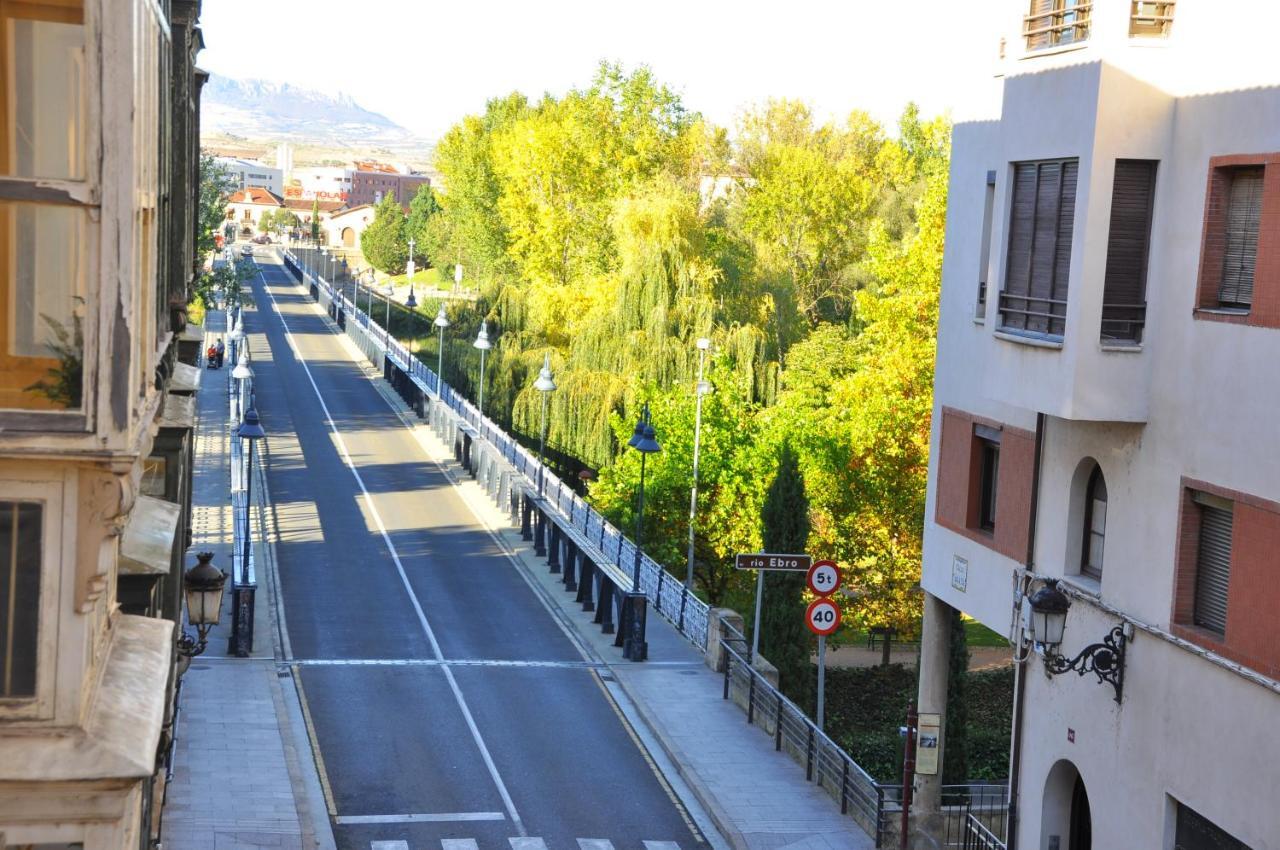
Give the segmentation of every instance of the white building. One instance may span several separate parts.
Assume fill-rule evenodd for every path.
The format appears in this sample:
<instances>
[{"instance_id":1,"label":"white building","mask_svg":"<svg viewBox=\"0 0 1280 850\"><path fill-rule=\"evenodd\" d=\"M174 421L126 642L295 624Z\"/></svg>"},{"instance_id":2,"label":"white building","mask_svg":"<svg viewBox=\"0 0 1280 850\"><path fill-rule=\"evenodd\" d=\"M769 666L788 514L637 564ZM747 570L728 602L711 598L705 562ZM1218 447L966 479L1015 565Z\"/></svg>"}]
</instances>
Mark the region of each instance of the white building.
<instances>
[{"instance_id":1,"label":"white building","mask_svg":"<svg viewBox=\"0 0 1280 850\"><path fill-rule=\"evenodd\" d=\"M1010 636L1026 660L1018 666L1012 765L1014 822L1007 846L1023 850L1280 848L1280 645L1280 456L1274 449L1280 408L1280 68L1274 53L1280 6L1231 0L1203 3L1048 0L1002 0L965 9L990 18L1003 51L994 80L974 80L978 95L968 114L957 114L953 142L922 581L927 600L919 710L941 713L945 703L947 618L957 609ZM1019 614L1024 598L1044 587L1057 578L1072 603L1057 658L1069 660L1118 629L1125 640L1122 691L1091 673L1047 675L1054 650L1028 650ZM921 777L918 802L925 812L938 806L937 778Z\"/></svg>"},{"instance_id":2,"label":"white building","mask_svg":"<svg viewBox=\"0 0 1280 850\"><path fill-rule=\"evenodd\" d=\"M282 169L269 167L259 161L228 157L217 157L215 161L228 171L235 189L263 188L277 195L282 195L284 182Z\"/></svg>"},{"instance_id":3,"label":"white building","mask_svg":"<svg viewBox=\"0 0 1280 850\"><path fill-rule=\"evenodd\" d=\"M347 202L352 186L352 176L354 172L351 168L328 166L318 166L293 169L283 195L288 200L316 200L341 204Z\"/></svg>"}]
</instances>

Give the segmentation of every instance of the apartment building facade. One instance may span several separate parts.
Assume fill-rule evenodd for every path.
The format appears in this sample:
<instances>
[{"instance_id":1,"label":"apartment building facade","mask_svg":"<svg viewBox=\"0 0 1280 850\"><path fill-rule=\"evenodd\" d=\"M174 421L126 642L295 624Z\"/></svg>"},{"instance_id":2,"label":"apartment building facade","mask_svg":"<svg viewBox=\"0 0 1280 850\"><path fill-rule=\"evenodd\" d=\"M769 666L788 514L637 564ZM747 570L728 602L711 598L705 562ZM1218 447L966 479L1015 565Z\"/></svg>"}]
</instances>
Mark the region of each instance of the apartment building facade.
<instances>
[{"instance_id":1,"label":"apartment building facade","mask_svg":"<svg viewBox=\"0 0 1280 850\"><path fill-rule=\"evenodd\" d=\"M1280 454L1272 450L1280 404L1280 134L1280 65L1272 59L1280 12L1273 4L1003 0L980 11L1003 36L993 78L957 118L953 139L922 580L926 601L919 710L945 711L947 619L962 611L1010 638L1017 665L1010 801L1009 847L1049 850L1280 848L1280 740L1271 727L1280 712ZM1031 612L1058 592L1070 603L1060 643ZM926 815L939 806L937 777L919 779L920 802Z\"/></svg>"},{"instance_id":2,"label":"apartment building facade","mask_svg":"<svg viewBox=\"0 0 1280 850\"><path fill-rule=\"evenodd\" d=\"M198 0L26 0L0 4L0 378L0 847L105 849L154 847L172 729L183 558L188 543L193 402L199 371L190 363L199 346L185 320L195 267L199 92L204 78L193 63L201 44Z\"/></svg>"},{"instance_id":3,"label":"apartment building facade","mask_svg":"<svg viewBox=\"0 0 1280 850\"><path fill-rule=\"evenodd\" d=\"M215 157L216 162L225 169L230 179L232 188L241 190L253 188L261 188L282 197L285 185L285 172L280 168L274 168L255 160L249 160L236 157Z\"/></svg>"}]
</instances>

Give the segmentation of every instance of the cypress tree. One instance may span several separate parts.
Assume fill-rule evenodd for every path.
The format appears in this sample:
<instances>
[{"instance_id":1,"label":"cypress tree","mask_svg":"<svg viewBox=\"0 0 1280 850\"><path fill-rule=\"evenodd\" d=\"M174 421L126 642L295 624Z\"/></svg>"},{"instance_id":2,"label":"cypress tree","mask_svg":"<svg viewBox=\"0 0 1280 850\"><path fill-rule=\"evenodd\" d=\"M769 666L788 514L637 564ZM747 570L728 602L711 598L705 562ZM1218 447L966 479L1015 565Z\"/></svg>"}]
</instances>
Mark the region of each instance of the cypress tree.
<instances>
[{"instance_id":1,"label":"cypress tree","mask_svg":"<svg viewBox=\"0 0 1280 850\"><path fill-rule=\"evenodd\" d=\"M780 689L791 698L807 702L810 667L810 635L804 623L804 574L795 572L766 573L760 637L761 654L778 668ZM784 443L779 454L778 468L762 507L762 536L765 550L770 553L797 554L805 552L810 529L809 504L797 458L789 443Z\"/></svg>"},{"instance_id":2,"label":"cypress tree","mask_svg":"<svg viewBox=\"0 0 1280 850\"><path fill-rule=\"evenodd\" d=\"M967 746L968 705L966 691L970 654L967 647L967 638L961 612L954 608L950 610L950 651L945 728L943 784L962 784L968 782Z\"/></svg>"}]
</instances>

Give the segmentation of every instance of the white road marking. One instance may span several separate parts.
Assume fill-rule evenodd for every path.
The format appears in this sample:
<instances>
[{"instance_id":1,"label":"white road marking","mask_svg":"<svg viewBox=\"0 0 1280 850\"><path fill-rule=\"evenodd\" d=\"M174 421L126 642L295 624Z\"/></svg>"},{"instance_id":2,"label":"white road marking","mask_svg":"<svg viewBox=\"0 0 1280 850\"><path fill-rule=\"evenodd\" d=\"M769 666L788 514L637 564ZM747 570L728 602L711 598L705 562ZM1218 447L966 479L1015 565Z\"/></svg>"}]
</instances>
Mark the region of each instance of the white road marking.
<instances>
[{"instance_id":1,"label":"white road marking","mask_svg":"<svg viewBox=\"0 0 1280 850\"><path fill-rule=\"evenodd\" d=\"M478 850L478 845L476 839L441 839L441 850Z\"/></svg>"},{"instance_id":2,"label":"white road marking","mask_svg":"<svg viewBox=\"0 0 1280 850\"><path fill-rule=\"evenodd\" d=\"M680 850L679 846L676 842L668 841L653 841L645 840L643 843L645 850Z\"/></svg>"},{"instance_id":3,"label":"white road marking","mask_svg":"<svg viewBox=\"0 0 1280 850\"><path fill-rule=\"evenodd\" d=\"M517 838L514 837L509 839L511 850L548 850L545 841L541 838L523 837Z\"/></svg>"},{"instance_id":4,"label":"white road marking","mask_svg":"<svg viewBox=\"0 0 1280 850\"><path fill-rule=\"evenodd\" d=\"M580 850L614 850L614 846L611 841L604 839L578 838L577 840Z\"/></svg>"},{"instance_id":5,"label":"white road marking","mask_svg":"<svg viewBox=\"0 0 1280 850\"><path fill-rule=\"evenodd\" d=\"M308 366L295 341L270 287L262 275L263 286L271 302L273 312L279 320L289 346L308 378L344 461L360 488L369 511L382 537L436 659L443 662L444 656L419 600L408 579L403 564L387 530L386 526L353 460ZM513 801L449 666L442 664L441 668L478 749L517 832L522 836L527 834Z\"/></svg>"},{"instance_id":6,"label":"white road marking","mask_svg":"<svg viewBox=\"0 0 1280 850\"><path fill-rule=\"evenodd\" d=\"M380 841L371 841L371 850L408 850L408 845L407 841L401 840L384 840Z\"/></svg>"},{"instance_id":7,"label":"white road marking","mask_svg":"<svg viewBox=\"0 0 1280 850\"><path fill-rule=\"evenodd\" d=\"M339 825L365 824L428 823L439 823L485 821L504 821L506 816L501 812L462 812L460 813L430 813L387 815L339 816L335 820Z\"/></svg>"}]
</instances>

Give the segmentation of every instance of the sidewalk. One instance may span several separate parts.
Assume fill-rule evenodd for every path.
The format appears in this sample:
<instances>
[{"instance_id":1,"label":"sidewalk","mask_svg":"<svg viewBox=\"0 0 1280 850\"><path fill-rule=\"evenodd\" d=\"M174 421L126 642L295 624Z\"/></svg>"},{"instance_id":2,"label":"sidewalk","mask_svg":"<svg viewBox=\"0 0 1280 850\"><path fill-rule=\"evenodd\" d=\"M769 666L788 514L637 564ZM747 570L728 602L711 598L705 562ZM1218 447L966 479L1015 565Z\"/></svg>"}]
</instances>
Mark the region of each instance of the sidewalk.
<instances>
[{"instance_id":1,"label":"sidewalk","mask_svg":"<svg viewBox=\"0 0 1280 850\"><path fill-rule=\"evenodd\" d=\"M443 467L482 523L486 525L561 620L587 649L609 667L606 682L617 701L633 708L685 783L735 850L862 850L874 847L874 840L840 812L837 803L817 786L806 781L803 768L774 748L772 739L758 728L747 724L745 715L735 704L722 698L723 677L706 667L703 656L657 613L648 617L649 662L637 664L622 659L620 650L613 646L614 635L603 635L563 588L559 575L550 574L544 559L535 557L531 543L523 542L508 515L499 509L453 458L452 452L413 414L372 367L367 367L372 380L413 431L425 452ZM364 358L351 343L352 357Z\"/></svg>"},{"instance_id":2,"label":"sidewalk","mask_svg":"<svg viewBox=\"0 0 1280 850\"><path fill-rule=\"evenodd\" d=\"M255 607L255 651L250 659L227 657L231 593L228 581L221 624L210 632L208 649L194 660L182 679L173 776L167 790L162 832L166 850L241 850L264 847L291 850L334 847L324 809L313 802L314 769L290 681L278 677L274 647L274 590L268 566L260 580ZM193 490L193 552L213 551L214 563L226 571L231 564L231 527L228 410L228 389L231 364L229 356L223 371L205 371L199 394ZM210 311L206 319L206 335L226 338L226 317L222 311ZM258 563L267 564L272 547L259 544L254 553ZM255 475L255 493L264 493L262 479ZM252 351L265 343L254 335ZM263 541L262 530L255 528L254 540Z\"/></svg>"}]
</instances>

